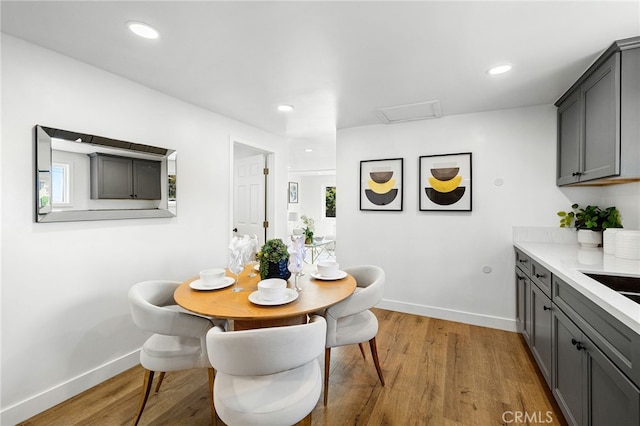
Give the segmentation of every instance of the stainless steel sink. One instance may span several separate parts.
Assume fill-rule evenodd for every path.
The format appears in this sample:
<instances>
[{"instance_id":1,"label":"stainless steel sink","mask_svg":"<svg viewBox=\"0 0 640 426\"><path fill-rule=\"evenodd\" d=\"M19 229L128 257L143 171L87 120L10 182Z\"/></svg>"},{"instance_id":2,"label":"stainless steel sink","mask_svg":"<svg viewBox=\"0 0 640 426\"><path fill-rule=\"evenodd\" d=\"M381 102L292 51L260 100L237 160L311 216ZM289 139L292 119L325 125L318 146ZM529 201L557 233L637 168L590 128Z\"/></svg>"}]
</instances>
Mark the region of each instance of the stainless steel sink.
<instances>
[{"instance_id":1,"label":"stainless steel sink","mask_svg":"<svg viewBox=\"0 0 640 426\"><path fill-rule=\"evenodd\" d=\"M630 299L639 304L640 304L640 277L605 275L589 273L584 274L595 280Z\"/></svg>"}]
</instances>

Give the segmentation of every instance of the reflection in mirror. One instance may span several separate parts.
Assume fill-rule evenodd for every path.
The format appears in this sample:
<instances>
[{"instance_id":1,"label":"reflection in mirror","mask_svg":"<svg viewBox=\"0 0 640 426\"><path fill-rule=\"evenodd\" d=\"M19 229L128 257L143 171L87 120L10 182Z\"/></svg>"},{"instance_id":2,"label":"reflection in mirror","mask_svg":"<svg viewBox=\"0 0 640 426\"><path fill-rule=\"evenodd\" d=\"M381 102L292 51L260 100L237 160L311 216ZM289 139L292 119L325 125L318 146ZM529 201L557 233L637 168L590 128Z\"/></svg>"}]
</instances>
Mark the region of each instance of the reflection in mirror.
<instances>
[{"instance_id":1,"label":"reflection in mirror","mask_svg":"<svg viewBox=\"0 0 640 426\"><path fill-rule=\"evenodd\" d=\"M176 152L173 150L40 126L35 127L36 150L36 222L45 222L171 217L177 215L176 192Z\"/></svg>"}]
</instances>

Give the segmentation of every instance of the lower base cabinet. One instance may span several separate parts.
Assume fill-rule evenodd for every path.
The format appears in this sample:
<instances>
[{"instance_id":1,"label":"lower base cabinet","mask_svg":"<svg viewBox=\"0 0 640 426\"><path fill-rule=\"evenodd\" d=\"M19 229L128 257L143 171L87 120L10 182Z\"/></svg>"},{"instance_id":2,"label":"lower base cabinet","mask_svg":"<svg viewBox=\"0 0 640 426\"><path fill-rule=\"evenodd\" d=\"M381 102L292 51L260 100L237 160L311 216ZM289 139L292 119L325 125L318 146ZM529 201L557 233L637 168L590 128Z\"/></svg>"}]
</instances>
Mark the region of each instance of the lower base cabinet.
<instances>
[{"instance_id":1,"label":"lower base cabinet","mask_svg":"<svg viewBox=\"0 0 640 426\"><path fill-rule=\"evenodd\" d=\"M522 334L528 345L530 345L531 316L530 307L530 292L531 284L529 279L526 274L522 272L519 268L516 268L516 324L518 332Z\"/></svg>"},{"instance_id":2,"label":"lower base cabinet","mask_svg":"<svg viewBox=\"0 0 640 426\"><path fill-rule=\"evenodd\" d=\"M548 385L551 386L552 350L552 330L551 301L535 283L531 283L530 301L531 319L530 342L531 350Z\"/></svg>"},{"instance_id":3,"label":"lower base cabinet","mask_svg":"<svg viewBox=\"0 0 640 426\"><path fill-rule=\"evenodd\" d=\"M516 323L518 331L522 334L542 374L549 386L568 424L575 426L640 426L640 336L546 269L538 260L516 248L515 282L516 286Z\"/></svg>"},{"instance_id":4,"label":"lower base cabinet","mask_svg":"<svg viewBox=\"0 0 640 426\"><path fill-rule=\"evenodd\" d=\"M612 426L640 426L640 391L593 343L560 309L554 306L552 310L553 344L553 368L552 391L567 421L571 425Z\"/></svg>"}]
</instances>

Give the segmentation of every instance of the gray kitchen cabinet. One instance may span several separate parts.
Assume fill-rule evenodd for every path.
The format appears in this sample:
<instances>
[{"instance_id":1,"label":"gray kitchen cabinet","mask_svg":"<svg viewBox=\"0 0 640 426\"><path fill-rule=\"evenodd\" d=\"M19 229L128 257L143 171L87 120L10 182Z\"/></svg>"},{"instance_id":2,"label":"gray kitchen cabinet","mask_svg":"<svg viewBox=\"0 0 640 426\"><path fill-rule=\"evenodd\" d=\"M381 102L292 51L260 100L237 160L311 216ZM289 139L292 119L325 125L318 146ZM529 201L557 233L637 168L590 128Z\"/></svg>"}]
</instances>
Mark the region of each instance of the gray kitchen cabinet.
<instances>
[{"instance_id":1,"label":"gray kitchen cabinet","mask_svg":"<svg viewBox=\"0 0 640 426\"><path fill-rule=\"evenodd\" d=\"M561 409L568 424L581 426L640 425L640 335L614 317L605 309L555 275L535 258L515 247L516 267L516 323L518 331L523 335L539 368Z\"/></svg>"},{"instance_id":2,"label":"gray kitchen cabinet","mask_svg":"<svg viewBox=\"0 0 640 426\"><path fill-rule=\"evenodd\" d=\"M530 345L530 335L531 321L530 300L531 284L529 278L523 271L516 267L516 296L517 300L516 309L516 321L517 331L522 334L526 342Z\"/></svg>"},{"instance_id":3,"label":"gray kitchen cabinet","mask_svg":"<svg viewBox=\"0 0 640 426\"><path fill-rule=\"evenodd\" d=\"M581 151L580 124L581 124L580 115L579 91L576 91L558 106L557 116L558 126L558 148L557 183L559 186L578 182L579 178Z\"/></svg>"},{"instance_id":4,"label":"gray kitchen cabinet","mask_svg":"<svg viewBox=\"0 0 640 426\"><path fill-rule=\"evenodd\" d=\"M89 154L91 181L90 193L91 199L133 199L156 200L161 199L161 161L155 161L96 153Z\"/></svg>"},{"instance_id":5,"label":"gray kitchen cabinet","mask_svg":"<svg viewBox=\"0 0 640 426\"><path fill-rule=\"evenodd\" d=\"M551 345L552 341L551 312L551 299L533 282L530 287L531 288L530 297L531 324L530 335L530 348L543 376L550 387L551 385L552 349Z\"/></svg>"},{"instance_id":6,"label":"gray kitchen cabinet","mask_svg":"<svg viewBox=\"0 0 640 426\"><path fill-rule=\"evenodd\" d=\"M569 424L574 425L606 426L610 425L623 426L637 426L640 422L640 391L571 320L558 309L552 310L554 353L554 372L552 392Z\"/></svg>"},{"instance_id":7,"label":"gray kitchen cabinet","mask_svg":"<svg viewBox=\"0 0 640 426\"><path fill-rule=\"evenodd\" d=\"M530 302L531 284L529 276L530 270L530 258L519 250L515 249L516 263L515 275L516 281L516 323L517 331L521 333L528 345L530 345L531 315Z\"/></svg>"},{"instance_id":8,"label":"gray kitchen cabinet","mask_svg":"<svg viewBox=\"0 0 640 426\"><path fill-rule=\"evenodd\" d=\"M640 134L637 118L640 111L640 36L616 42L599 57L596 61L556 103L558 123L557 182L559 186L583 183L596 184L620 183L640 180L640 148L637 142Z\"/></svg>"},{"instance_id":9,"label":"gray kitchen cabinet","mask_svg":"<svg viewBox=\"0 0 640 426\"><path fill-rule=\"evenodd\" d=\"M623 374L631 379L636 385L640 387L640 335L615 318L605 309L599 306L570 285L554 275L553 280L553 303L577 325L582 331L614 364Z\"/></svg>"},{"instance_id":10,"label":"gray kitchen cabinet","mask_svg":"<svg viewBox=\"0 0 640 426\"><path fill-rule=\"evenodd\" d=\"M139 199L153 200L161 198L161 162L157 161L144 160L132 159L134 198Z\"/></svg>"},{"instance_id":11,"label":"gray kitchen cabinet","mask_svg":"<svg viewBox=\"0 0 640 426\"><path fill-rule=\"evenodd\" d=\"M539 264L531 259L524 253L516 248L516 322L517 328L529 346L543 376L549 385L551 385L551 310L551 283L549 271Z\"/></svg>"},{"instance_id":12,"label":"gray kitchen cabinet","mask_svg":"<svg viewBox=\"0 0 640 426\"><path fill-rule=\"evenodd\" d=\"M580 330L557 308L552 314L553 354L553 369L552 392L562 411L569 425L585 425L586 414L584 410L587 406L585 400L586 394L582 393L586 386L586 371L583 354L575 346L583 339Z\"/></svg>"}]
</instances>

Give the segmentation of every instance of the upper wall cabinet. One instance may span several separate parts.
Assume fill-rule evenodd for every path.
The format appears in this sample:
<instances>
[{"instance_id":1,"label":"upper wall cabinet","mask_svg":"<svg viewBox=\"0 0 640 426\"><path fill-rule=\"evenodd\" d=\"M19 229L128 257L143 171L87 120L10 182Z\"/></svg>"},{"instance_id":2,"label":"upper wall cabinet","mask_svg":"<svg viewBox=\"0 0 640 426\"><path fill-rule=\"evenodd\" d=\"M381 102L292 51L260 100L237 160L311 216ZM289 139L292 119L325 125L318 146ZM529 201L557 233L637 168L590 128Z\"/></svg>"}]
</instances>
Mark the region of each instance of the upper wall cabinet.
<instances>
[{"instance_id":1,"label":"upper wall cabinet","mask_svg":"<svg viewBox=\"0 0 640 426\"><path fill-rule=\"evenodd\" d=\"M91 185L91 199L138 199L157 200L161 199L161 162L95 153L90 153Z\"/></svg>"},{"instance_id":2,"label":"upper wall cabinet","mask_svg":"<svg viewBox=\"0 0 640 426\"><path fill-rule=\"evenodd\" d=\"M579 184L602 185L635 181L640 181L640 36L614 42L555 104L558 108L558 145L557 182L558 186Z\"/></svg>"}]
</instances>

